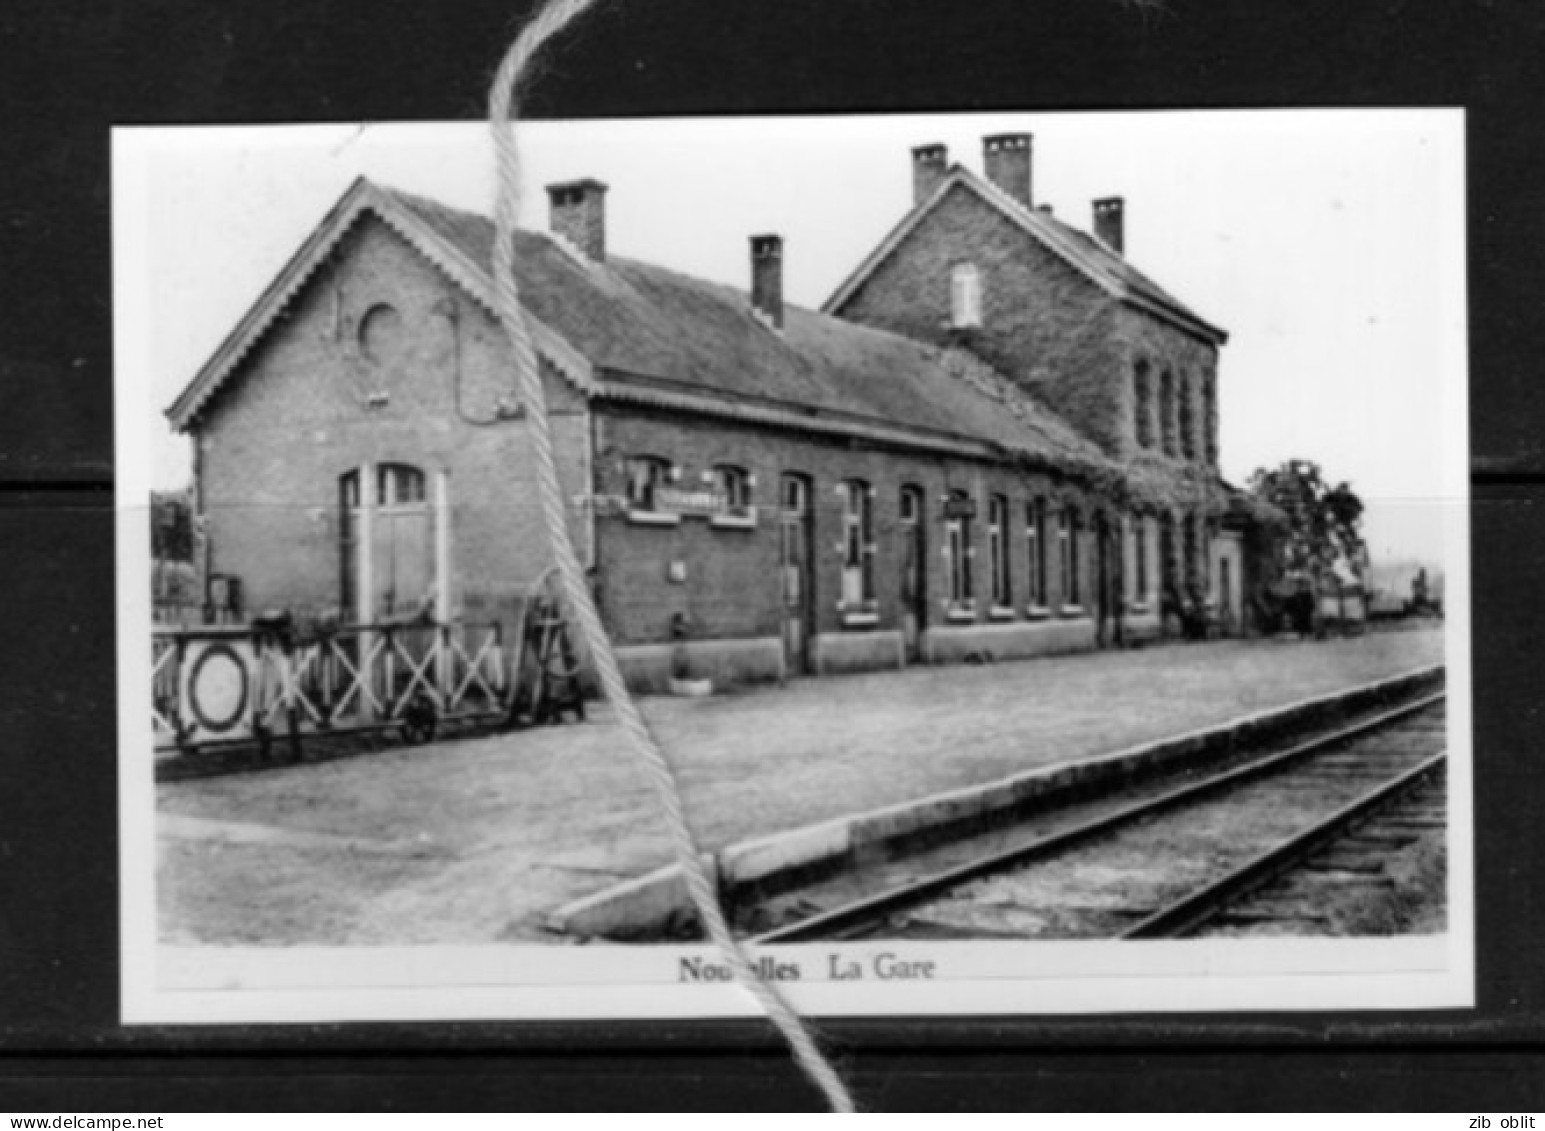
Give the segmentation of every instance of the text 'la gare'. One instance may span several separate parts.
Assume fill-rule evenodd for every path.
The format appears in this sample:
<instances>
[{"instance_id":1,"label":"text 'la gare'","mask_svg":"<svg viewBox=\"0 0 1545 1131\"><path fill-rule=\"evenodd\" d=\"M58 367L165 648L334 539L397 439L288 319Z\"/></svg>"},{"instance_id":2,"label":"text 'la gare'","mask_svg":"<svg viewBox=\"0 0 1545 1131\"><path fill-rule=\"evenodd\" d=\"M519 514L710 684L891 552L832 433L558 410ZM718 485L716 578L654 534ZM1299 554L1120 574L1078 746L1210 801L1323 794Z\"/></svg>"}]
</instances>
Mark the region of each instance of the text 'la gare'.
<instances>
[{"instance_id":1,"label":"text 'la gare'","mask_svg":"<svg viewBox=\"0 0 1545 1131\"><path fill-rule=\"evenodd\" d=\"M936 976L936 963L931 960L904 959L890 951L855 957L838 953L829 953L818 977L833 981L855 981L870 978L881 981L928 980ZM679 960L678 973L679 981L687 983L728 983L734 981L734 972L727 963L698 957L684 957ZM805 981L806 973L802 964L796 961L780 961L769 956L761 956L754 961L752 968L760 979L771 982Z\"/></svg>"}]
</instances>

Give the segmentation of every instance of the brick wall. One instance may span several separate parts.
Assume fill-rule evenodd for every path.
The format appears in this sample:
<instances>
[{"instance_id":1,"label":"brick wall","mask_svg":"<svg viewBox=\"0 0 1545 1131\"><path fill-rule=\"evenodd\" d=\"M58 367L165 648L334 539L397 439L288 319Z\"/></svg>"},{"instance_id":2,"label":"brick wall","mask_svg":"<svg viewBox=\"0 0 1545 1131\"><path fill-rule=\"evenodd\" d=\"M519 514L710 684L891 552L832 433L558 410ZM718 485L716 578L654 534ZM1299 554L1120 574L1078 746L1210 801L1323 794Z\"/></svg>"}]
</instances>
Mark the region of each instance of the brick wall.
<instances>
[{"instance_id":1,"label":"brick wall","mask_svg":"<svg viewBox=\"0 0 1545 1131\"><path fill-rule=\"evenodd\" d=\"M1150 408L1152 415L1150 451L1162 452L1164 406L1161 390L1163 372L1171 372L1175 390L1175 402L1167 408L1175 433L1174 452L1185 451L1186 442L1177 431L1182 420L1190 423L1189 447L1196 454L1191 462L1216 465L1218 445L1217 396L1208 397L1207 387L1216 390L1218 349L1130 307L1117 307L1110 324L1119 364L1115 380L1122 423L1118 431L1123 441L1112 453L1127 459L1142 449L1138 443L1136 373L1139 362L1146 361L1149 367ZM1182 397L1189 405L1182 408Z\"/></svg>"},{"instance_id":2,"label":"brick wall","mask_svg":"<svg viewBox=\"0 0 1545 1131\"><path fill-rule=\"evenodd\" d=\"M903 484L922 488L925 500L926 568L929 624L943 625L948 602L941 506L948 491L965 490L977 501L978 513L971 526L977 622L989 620L988 499L997 492L1009 499L1008 546L1015 620L1026 620L1028 553L1025 532L1026 503L1054 489L1046 479L973 460L851 446L829 439L609 406L597 410L595 466L599 493L620 496L625 490L624 460L653 455L680 466L682 486L700 485L702 472L723 462L754 474L757 525L751 530L715 528L707 519L688 517L670 526L640 525L621 514L597 519L598 587L604 615L620 645L665 641L673 615L686 614L694 639L778 636L782 617L779 565L778 486L783 472L801 473L812 478L815 629L819 633L866 631L847 627L838 605L841 592L843 507L837 486L848 479L862 480L874 487L874 578L880 631L899 629L902 617L902 531L899 509ZM1050 607L1059 608L1067 587L1057 568L1055 501L1047 524ZM1086 516L1080 554L1084 594L1093 594L1094 539ZM687 579L673 583L668 570L672 561L683 563Z\"/></svg>"},{"instance_id":3,"label":"brick wall","mask_svg":"<svg viewBox=\"0 0 1545 1131\"><path fill-rule=\"evenodd\" d=\"M1118 452L1127 411L1116 375L1123 359L1113 333L1114 303L1084 275L1047 250L975 192L957 185L837 312L843 317L937 343L965 343L1105 448ZM975 263L981 279L982 326L961 332L950 328L950 270L961 262Z\"/></svg>"},{"instance_id":4,"label":"brick wall","mask_svg":"<svg viewBox=\"0 0 1545 1131\"><path fill-rule=\"evenodd\" d=\"M956 186L839 309L839 316L932 342L966 344L1112 454L1123 459L1137 449L1135 366L1140 359L1149 360L1153 447L1158 449L1163 435L1160 382L1166 368L1190 403L1183 415L1178 397L1169 408L1173 427L1184 414L1192 423L1190 442L1199 460L1217 456L1215 397L1210 411L1203 384L1216 382L1217 349L1140 311L1116 301L969 189ZM976 265L982 282L982 326L960 331L951 327L950 268L965 261Z\"/></svg>"},{"instance_id":5,"label":"brick wall","mask_svg":"<svg viewBox=\"0 0 1545 1131\"><path fill-rule=\"evenodd\" d=\"M522 590L548 562L534 492L526 423L512 420L479 427L463 419L488 420L513 387L502 334L493 319L376 219L365 218L316 274L204 415L199 425L202 501L209 525L212 570L240 576L249 611L279 606L316 612L337 606L341 592L339 477L368 461L408 463L432 476L447 472L452 514L453 604L470 618L510 617ZM565 382L550 373L547 384L561 459L560 476L569 497L579 492L588 477L588 423L584 403ZM588 523L575 510L570 530L587 553ZM370 406L370 397L385 392L387 403Z\"/></svg>"}]
</instances>

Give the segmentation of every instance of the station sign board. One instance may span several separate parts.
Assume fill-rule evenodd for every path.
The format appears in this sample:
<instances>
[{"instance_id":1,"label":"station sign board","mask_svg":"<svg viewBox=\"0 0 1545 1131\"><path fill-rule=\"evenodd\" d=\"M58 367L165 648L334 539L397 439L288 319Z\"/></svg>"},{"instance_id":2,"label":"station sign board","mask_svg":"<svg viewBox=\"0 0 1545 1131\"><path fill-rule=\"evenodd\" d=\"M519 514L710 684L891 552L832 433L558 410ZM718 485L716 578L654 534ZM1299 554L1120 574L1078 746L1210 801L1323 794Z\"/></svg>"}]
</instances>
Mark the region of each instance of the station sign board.
<instances>
[{"instance_id":1,"label":"station sign board","mask_svg":"<svg viewBox=\"0 0 1545 1131\"><path fill-rule=\"evenodd\" d=\"M713 517L728 513L728 500L725 492L711 489L682 489L656 486L653 492L654 508L659 511L676 514L686 517Z\"/></svg>"}]
</instances>

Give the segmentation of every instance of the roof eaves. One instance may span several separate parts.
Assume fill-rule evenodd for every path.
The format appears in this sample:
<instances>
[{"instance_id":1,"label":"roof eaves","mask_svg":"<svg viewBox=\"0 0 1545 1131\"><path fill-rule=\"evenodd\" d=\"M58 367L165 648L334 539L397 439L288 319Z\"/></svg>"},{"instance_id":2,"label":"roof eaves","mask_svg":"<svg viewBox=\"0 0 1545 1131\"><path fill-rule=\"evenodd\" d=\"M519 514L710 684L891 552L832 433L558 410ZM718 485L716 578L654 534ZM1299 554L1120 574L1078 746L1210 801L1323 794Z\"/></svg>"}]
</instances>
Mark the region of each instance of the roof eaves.
<instances>
[{"instance_id":1,"label":"roof eaves","mask_svg":"<svg viewBox=\"0 0 1545 1131\"><path fill-rule=\"evenodd\" d=\"M941 200L965 170L960 165L954 165L927 199L915 204L819 308L821 314L835 315L838 308L848 300L879 266Z\"/></svg>"},{"instance_id":2,"label":"roof eaves","mask_svg":"<svg viewBox=\"0 0 1545 1131\"><path fill-rule=\"evenodd\" d=\"M1188 332L1220 345L1227 341L1227 333L1193 315L1135 291L1122 279L1091 259L1057 229L985 179L957 163L928 198L914 206L821 307L822 313L835 314L933 209L953 185L960 184L971 189L1053 253L1094 282L1113 298L1141 309Z\"/></svg>"},{"instance_id":3,"label":"roof eaves","mask_svg":"<svg viewBox=\"0 0 1545 1131\"><path fill-rule=\"evenodd\" d=\"M272 324L361 214L363 202L373 194L375 188L363 177L358 176L245 313L166 411L167 416L177 431L185 431L199 411Z\"/></svg>"},{"instance_id":4,"label":"roof eaves","mask_svg":"<svg viewBox=\"0 0 1545 1131\"><path fill-rule=\"evenodd\" d=\"M991 459L998 458L1003 446L996 442L942 431L892 423L823 408L772 401L751 400L714 390L665 388L660 382L639 379L636 375L607 371L607 380L597 383L596 398L702 414L747 423L779 426L830 435L838 435L916 448Z\"/></svg>"},{"instance_id":5,"label":"roof eaves","mask_svg":"<svg viewBox=\"0 0 1545 1131\"><path fill-rule=\"evenodd\" d=\"M940 202L953 186L958 184L971 189L1076 269L1081 271L1113 296L1120 297L1121 289L1113 276L1098 269L1044 224L1035 223L1029 213L1010 197L963 166L953 165L929 198L915 205L821 307L823 313L832 314L852 296Z\"/></svg>"}]
</instances>

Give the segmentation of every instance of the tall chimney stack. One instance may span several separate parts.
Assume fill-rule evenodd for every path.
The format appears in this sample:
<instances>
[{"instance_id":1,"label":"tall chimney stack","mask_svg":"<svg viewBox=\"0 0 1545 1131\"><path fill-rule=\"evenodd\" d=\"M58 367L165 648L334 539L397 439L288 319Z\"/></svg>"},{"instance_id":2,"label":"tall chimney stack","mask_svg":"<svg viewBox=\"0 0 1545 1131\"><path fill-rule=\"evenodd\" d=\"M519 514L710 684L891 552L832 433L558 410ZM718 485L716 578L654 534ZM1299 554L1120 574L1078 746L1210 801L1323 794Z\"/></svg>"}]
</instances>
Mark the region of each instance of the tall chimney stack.
<instances>
[{"instance_id":1,"label":"tall chimney stack","mask_svg":"<svg viewBox=\"0 0 1545 1131\"><path fill-rule=\"evenodd\" d=\"M988 180L1027 209L1032 206L1032 135L1024 132L986 136L984 140L984 168Z\"/></svg>"},{"instance_id":2,"label":"tall chimney stack","mask_svg":"<svg viewBox=\"0 0 1545 1131\"><path fill-rule=\"evenodd\" d=\"M752 280L751 298L752 306L778 328L783 327L782 239L779 235L768 234L750 237Z\"/></svg>"},{"instance_id":3,"label":"tall chimney stack","mask_svg":"<svg viewBox=\"0 0 1545 1131\"><path fill-rule=\"evenodd\" d=\"M1124 253L1124 202L1122 197L1110 197L1093 201L1093 211L1094 233L1097 237L1119 254Z\"/></svg>"},{"instance_id":4,"label":"tall chimney stack","mask_svg":"<svg viewBox=\"0 0 1545 1131\"><path fill-rule=\"evenodd\" d=\"M931 144L916 147L912 150L913 172L914 207L931 197L947 174L947 148L942 144Z\"/></svg>"},{"instance_id":5,"label":"tall chimney stack","mask_svg":"<svg viewBox=\"0 0 1545 1131\"><path fill-rule=\"evenodd\" d=\"M606 260L605 201L607 186L598 180L584 179L576 181L547 186L550 200L550 230L566 240L590 260L600 263Z\"/></svg>"}]
</instances>

